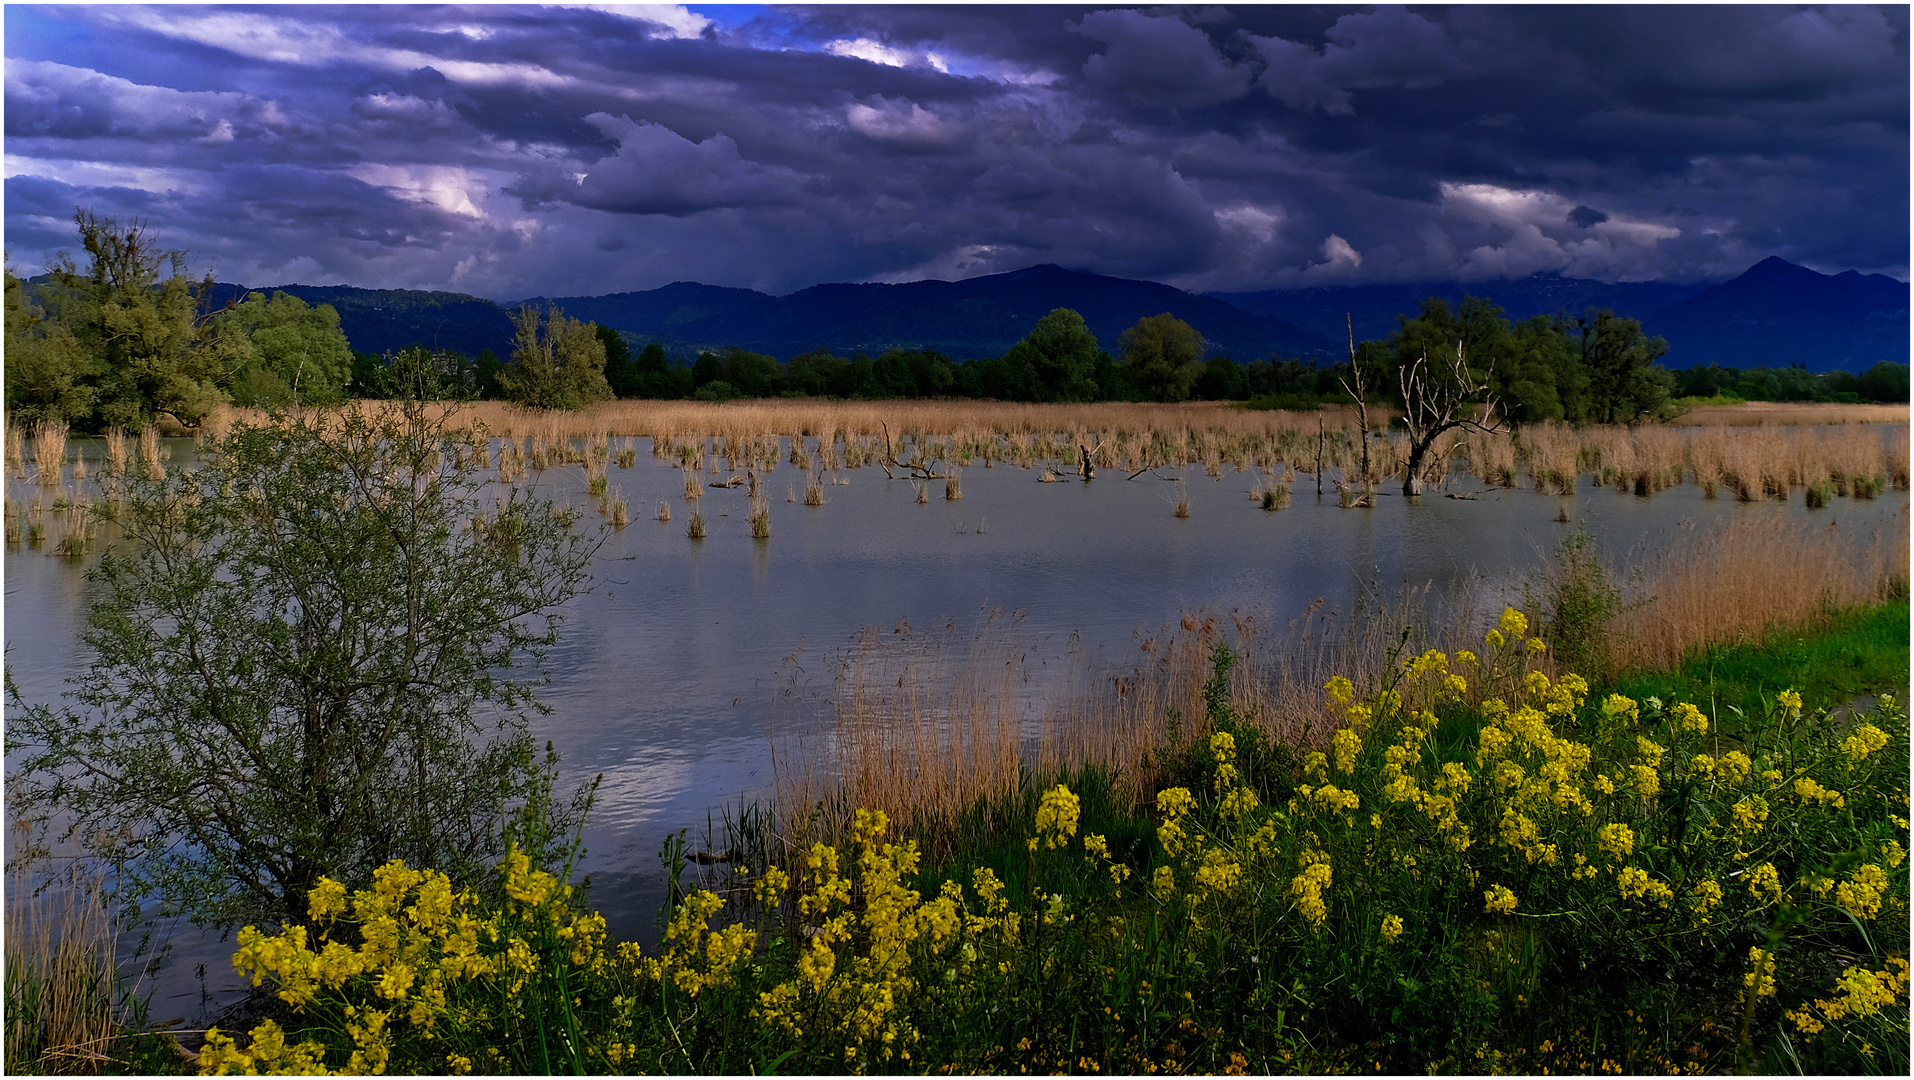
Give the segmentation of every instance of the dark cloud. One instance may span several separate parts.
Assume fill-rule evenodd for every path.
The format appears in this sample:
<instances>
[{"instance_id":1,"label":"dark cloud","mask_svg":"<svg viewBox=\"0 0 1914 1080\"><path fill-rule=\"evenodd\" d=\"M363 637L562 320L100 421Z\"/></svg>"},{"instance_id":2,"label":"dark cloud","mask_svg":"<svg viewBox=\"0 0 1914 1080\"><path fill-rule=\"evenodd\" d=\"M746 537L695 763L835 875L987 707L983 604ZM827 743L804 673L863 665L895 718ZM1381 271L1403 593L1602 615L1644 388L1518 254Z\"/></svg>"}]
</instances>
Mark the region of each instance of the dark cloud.
<instances>
[{"instance_id":1,"label":"dark cloud","mask_svg":"<svg viewBox=\"0 0 1914 1080\"><path fill-rule=\"evenodd\" d=\"M7 246L22 270L71 245L72 205L146 217L166 239L236 280L450 288L503 298L648 288L682 278L785 292L823 281L961 277L1049 262L1197 288L1249 289L1330 282L1498 277L1547 270L1609 279L1726 277L1771 254L1830 270L1908 272L1908 18L1906 8L1653 7L1251 8L834 7L739 10L172 6L7 8Z\"/></svg>"},{"instance_id":2,"label":"dark cloud","mask_svg":"<svg viewBox=\"0 0 1914 1080\"><path fill-rule=\"evenodd\" d=\"M1584 205L1577 205L1567 214L1567 221L1578 228L1583 229L1589 229L1609 220L1609 215L1598 209Z\"/></svg>"}]
</instances>

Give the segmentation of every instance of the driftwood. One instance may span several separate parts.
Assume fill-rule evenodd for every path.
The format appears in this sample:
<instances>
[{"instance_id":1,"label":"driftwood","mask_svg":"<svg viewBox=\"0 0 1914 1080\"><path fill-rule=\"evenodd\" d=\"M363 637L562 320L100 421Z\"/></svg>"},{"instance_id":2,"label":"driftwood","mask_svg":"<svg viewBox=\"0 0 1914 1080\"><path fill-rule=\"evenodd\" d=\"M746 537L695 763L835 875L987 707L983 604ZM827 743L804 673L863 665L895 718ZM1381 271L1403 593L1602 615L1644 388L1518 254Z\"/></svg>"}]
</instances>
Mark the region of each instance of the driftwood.
<instances>
[{"instance_id":1,"label":"driftwood","mask_svg":"<svg viewBox=\"0 0 1914 1080\"><path fill-rule=\"evenodd\" d=\"M889 434L887 423L882 424L885 441L885 453L879 462L884 468L889 478L894 480L898 478L892 470L893 466L907 471L909 478L915 480L947 479L952 474L942 474L934 471L934 459L932 466L927 466L921 462L901 462L896 459Z\"/></svg>"}]
</instances>

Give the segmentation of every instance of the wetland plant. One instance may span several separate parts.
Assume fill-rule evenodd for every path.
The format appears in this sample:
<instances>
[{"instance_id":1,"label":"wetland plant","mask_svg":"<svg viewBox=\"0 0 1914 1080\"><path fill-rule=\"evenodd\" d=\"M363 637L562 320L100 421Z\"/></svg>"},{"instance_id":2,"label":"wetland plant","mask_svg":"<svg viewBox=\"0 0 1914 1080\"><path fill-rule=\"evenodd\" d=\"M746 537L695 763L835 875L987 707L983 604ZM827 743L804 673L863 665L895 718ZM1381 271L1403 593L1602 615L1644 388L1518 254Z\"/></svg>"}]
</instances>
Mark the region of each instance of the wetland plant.
<instances>
[{"instance_id":1,"label":"wetland plant","mask_svg":"<svg viewBox=\"0 0 1914 1080\"><path fill-rule=\"evenodd\" d=\"M687 501L694 501L702 498L702 486L699 479L699 475L694 467L687 465L684 470L684 489L683 498Z\"/></svg>"},{"instance_id":2,"label":"wetland plant","mask_svg":"<svg viewBox=\"0 0 1914 1080\"><path fill-rule=\"evenodd\" d=\"M919 504L926 504L928 501L927 487L925 483L919 481L915 483L915 501Z\"/></svg>"},{"instance_id":3,"label":"wetland plant","mask_svg":"<svg viewBox=\"0 0 1914 1080\"><path fill-rule=\"evenodd\" d=\"M672 515L668 500L660 500L658 506L657 520L661 522L668 522L672 520Z\"/></svg>"},{"instance_id":4,"label":"wetland plant","mask_svg":"<svg viewBox=\"0 0 1914 1080\"><path fill-rule=\"evenodd\" d=\"M629 522L629 515L627 501L622 495L613 495L610 502L610 521L613 527L621 529L627 526Z\"/></svg>"},{"instance_id":5,"label":"wetland plant","mask_svg":"<svg viewBox=\"0 0 1914 1080\"><path fill-rule=\"evenodd\" d=\"M752 536L757 539L767 539L770 535L770 517L768 501L760 495L754 493L750 498L749 522Z\"/></svg>"},{"instance_id":6,"label":"wetland plant","mask_svg":"<svg viewBox=\"0 0 1914 1080\"><path fill-rule=\"evenodd\" d=\"M1182 519L1190 518L1190 509L1188 487L1184 481L1177 480L1177 497L1175 505L1175 517Z\"/></svg>"},{"instance_id":7,"label":"wetland plant","mask_svg":"<svg viewBox=\"0 0 1914 1080\"><path fill-rule=\"evenodd\" d=\"M814 471L807 476L804 503L808 506L821 506L824 502L822 478L819 473Z\"/></svg>"},{"instance_id":8,"label":"wetland plant","mask_svg":"<svg viewBox=\"0 0 1914 1080\"><path fill-rule=\"evenodd\" d=\"M1277 484L1263 489L1260 506L1264 511L1274 511L1286 509L1291 505L1291 493L1289 487L1285 484Z\"/></svg>"},{"instance_id":9,"label":"wetland plant","mask_svg":"<svg viewBox=\"0 0 1914 1080\"><path fill-rule=\"evenodd\" d=\"M38 483L43 486L58 486L61 482L61 473L68 434L68 425L62 420L43 420L35 423L33 430L34 446Z\"/></svg>"},{"instance_id":10,"label":"wetland plant","mask_svg":"<svg viewBox=\"0 0 1914 1080\"><path fill-rule=\"evenodd\" d=\"M705 519L700 510L694 510L688 524L687 537L694 540L703 540L707 534Z\"/></svg>"},{"instance_id":11,"label":"wetland plant","mask_svg":"<svg viewBox=\"0 0 1914 1080\"><path fill-rule=\"evenodd\" d=\"M962 499L961 479L960 474L953 468L952 472L945 478L945 485L944 498L948 501L954 501Z\"/></svg>"}]
</instances>

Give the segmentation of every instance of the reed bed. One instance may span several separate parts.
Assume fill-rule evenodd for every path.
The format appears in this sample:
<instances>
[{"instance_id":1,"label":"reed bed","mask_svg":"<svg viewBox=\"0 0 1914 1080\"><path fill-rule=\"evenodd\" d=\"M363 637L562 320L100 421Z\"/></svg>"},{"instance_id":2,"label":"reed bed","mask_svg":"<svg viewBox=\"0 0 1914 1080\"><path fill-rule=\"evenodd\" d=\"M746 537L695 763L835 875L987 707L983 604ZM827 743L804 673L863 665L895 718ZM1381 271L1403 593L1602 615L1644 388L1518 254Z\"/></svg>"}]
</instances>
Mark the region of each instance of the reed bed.
<instances>
[{"instance_id":1,"label":"reed bed","mask_svg":"<svg viewBox=\"0 0 1914 1080\"><path fill-rule=\"evenodd\" d=\"M120 994L117 960L118 932L104 899L102 876L75 867L34 884L44 870L45 859L30 858L8 868L5 967L5 1068L11 1073L97 1071L109 1062L109 1050L128 1024L131 995Z\"/></svg>"},{"instance_id":2,"label":"reed bed","mask_svg":"<svg viewBox=\"0 0 1914 1080\"><path fill-rule=\"evenodd\" d=\"M1609 662L1622 670L1668 670L1698 652L1717 646L1757 641L1771 628L1815 625L1833 613L1906 592L1909 579L1909 519L1905 509L1897 519L1869 531L1835 522L1824 526L1781 520L1734 519L1655 554L1634 592L1638 606L1619 615L1608 633Z\"/></svg>"},{"instance_id":3,"label":"reed bed","mask_svg":"<svg viewBox=\"0 0 1914 1080\"><path fill-rule=\"evenodd\" d=\"M1322 688L1332 675L1345 675L1364 693L1382 686L1407 655L1478 647L1485 622L1477 598L1507 593L1509 585L1481 582L1441 601L1425 591L1406 590L1392 598L1366 594L1346 613L1326 609L1320 601L1274 634L1258 615L1197 613L1162 631L1138 637L1133 661L1117 665L1094 664L1073 642L1059 659L1023 637L1016 623L993 615L968 634L947 623L929 633L867 631L833 661L831 682L778 743L777 800L785 838L807 837L807 815L829 835L849 807L878 808L905 822L935 850L951 841L966 809L1014 791L1021 778L1091 765L1106 767L1133 800L1154 791L1161 749L1207 737L1203 687L1212 674L1212 649L1226 634L1241 659L1229 673L1229 701L1235 713L1297 750L1319 748L1339 723L1325 706ZM1612 671L1672 669L1701 649L1757 639L1776 627L1809 625L1855 605L1905 592L1908 581L1908 516L1874 530L1773 521L1734 520L1715 530L1685 532L1655 556L1630 591L1634 601L1606 627L1604 659Z\"/></svg>"},{"instance_id":4,"label":"reed bed","mask_svg":"<svg viewBox=\"0 0 1914 1080\"><path fill-rule=\"evenodd\" d=\"M26 479L26 461L25 436L22 426L9 418L6 424L5 451L5 469L18 479Z\"/></svg>"},{"instance_id":5,"label":"reed bed","mask_svg":"<svg viewBox=\"0 0 1914 1080\"><path fill-rule=\"evenodd\" d=\"M1911 419L1908 405L1774 402L1747 402L1738 405L1704 406L1695 409L1669 422L1678 426L1728 427L1906 423Z\"/></svg>"},{"instance_id":6,"label":"reed bed","mask_svg":"<svg viewBox=\"0 0 1914 1080\"><path fill-rule=\"evenodd\" d=\"M1229 672L1229 700L1235 713L1292 746L1314 747L1333 730L1321 688L1332 675L1343 674L1362 687L1382 686L1408 641L1411 651L1468 646L1477 621L1467 598L1451 608L1443 630L1431 637L1427 592L1407 589L1392 600L1368 598L1349 613L1326 610L1319 601L1272 637L1256 614L1198 613L1136 640L1133 659L1109 668L1093 662L1072 638L1058 658L1044 642L1028 638L1015 618L989 612L972 631L947 621L921 632L902 622L892 630L867 629L830 660L828 691L787 684L774 750L779 832L787 844L841 831L852 807L879 809L911 826L933 852L949 850L962 816L981 800L993 804L1029 778L1092 765L1109 769L1125 798L1138 806L1154 792L1163 748L1208 737L1203 691L1213 672L1212 649L1227 632L1241 660Z\"/></svg>"},{"instance_id":7,"label":"reed bed","mask_svg":"<svg viewBox=\"0 0 1914 1080\"><path fill-rule=\"evenodd\" d=\"M159 431L156 427L149 425L141 430L138 441L140 460L147 476L156 479L163 479L166 474L162 459Z\"/></svg>"}]
</instances>

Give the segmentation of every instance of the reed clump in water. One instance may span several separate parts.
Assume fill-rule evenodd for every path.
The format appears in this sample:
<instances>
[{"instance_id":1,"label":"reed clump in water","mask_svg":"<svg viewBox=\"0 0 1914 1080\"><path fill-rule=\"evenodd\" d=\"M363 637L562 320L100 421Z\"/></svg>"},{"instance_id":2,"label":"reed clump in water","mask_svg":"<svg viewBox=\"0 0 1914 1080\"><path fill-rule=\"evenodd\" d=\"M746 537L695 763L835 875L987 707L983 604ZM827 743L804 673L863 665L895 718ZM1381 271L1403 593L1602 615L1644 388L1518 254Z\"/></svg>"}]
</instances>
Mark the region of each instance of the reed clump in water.
<instances>
[{"instance_id":1,"label":"reed clump in water","mask_svg":"<svg viewBox=\"0 0 1914 1080\"><path fill-rule=\"evenodd\" d=\"M688 538L695 540L701 540L705 538L707 533L705 520L701 510L694 510L688 524L687 533Z\"/></svg>"},{"instance_id":2,"label":"reed clump in water","mask_svg":"<svg viewBox=\"0 0 1914 1080\"><path fill-rule=\"evenodd\" d=\"M1183 480L1178 480L1174 508L1174 516L1179 519L1186 519L1190 517L1190 505L1187 485Z\"/></svg>"},{"instance_id":3,"label":"reed clump in water","mask_svg":"<svg viewBox=\"0 0 1914 1080\"><path fill-rule=\"evenodd\" d=\"M672 520L672 516L670 506L668 500L660 500L658 506L657 519L661 522L668 522Z\"/></svg>"},{"instance_id":4,"label":"reed clump in water","mask_svg":"<svg viewBox=\"0 0 1914 1080\"><path fill-rule=\"evenodd\" d=\"M824 502L823 483L820 472L814 470L806 478L804 504L808 506L822 506Z\"/></svg>"},{"instance_id":5,"label":"reed clump in water","mask_svg":"<svg viewBox=\"0 0 1914 1080\"><path fill-rule=\"evenodd\" d=\"M33 425L34 452L38 483L44 487L59 487L63 481L62 471L68 437L68 424L59 420L40 420Z\"/></svg>"},{"instance_id":6,"label":"reed clump in water","mask_svg":"<svg viewBox=\"0 0 1914 1080\"><path fill-rule=\"evenodd\" d=\"M627 501L623 495L614 492L610 499L610 523L614 528L623 529L629 524L629 511Z\"/></svg>"},{"instance_id":7,"label":"reed clump in water","mask_svg":"<svg viewBox=\"0 0 1914 1080\"><path fill-rule=\"evenodd\" d=\"M961 477L959 472L954 466L945 479L944 498L948 501L956 501L962 499Z\"/></svg>"},{"instance_id":8,"label":"reed clump in water","mask_svg":"<svg viewBox=\"0 0 1914 1080\"><path fill-rule=\"evenodd\" d=\"M5 444L6 468L16 479L26 479L26 462L25 435L21 425L9 419L6 423L6 440Z\"/></svg>"},{"instance_id":9,"label":"reed clump in water","mask_svg":"<svg viewBox=\"0 0 1914 1080\"><path fill-rule=\"evenodd\" d=\"M139 437L139 454L141 465L147 477L156 480L165 478L166 470L162 461L160 439L158 429L149 424L141 430Z\"/></svg>"},{"instance_id":10,"label":"reed clump in water","mask_svg":"<svg viewBox=\"0 0 1914 1080\"><path fill-rule=\"evenodd\" d=\"M749 498L749 520L751 535L757 539L767 539L770 535L770 513L768 500L759 494L752 494Z\"/></svg>"}]
</instances>

